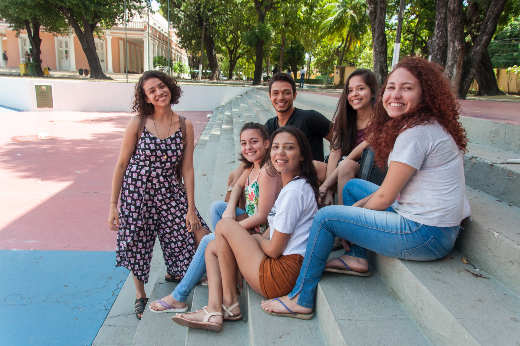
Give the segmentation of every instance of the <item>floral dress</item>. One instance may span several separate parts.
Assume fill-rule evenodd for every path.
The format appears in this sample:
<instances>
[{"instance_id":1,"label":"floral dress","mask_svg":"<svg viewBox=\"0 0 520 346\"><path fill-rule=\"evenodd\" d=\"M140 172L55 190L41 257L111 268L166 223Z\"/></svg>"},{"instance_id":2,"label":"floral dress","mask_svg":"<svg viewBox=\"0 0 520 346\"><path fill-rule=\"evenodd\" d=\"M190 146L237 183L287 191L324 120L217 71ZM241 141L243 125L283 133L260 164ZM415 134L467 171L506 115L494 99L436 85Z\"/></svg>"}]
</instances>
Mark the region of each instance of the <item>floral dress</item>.
<instances>
[{"instance_id":1,"label":"floral dress","mask_svg":"<svg viewBox=\"0 0 520 346\"><path fill-rule=\"evenodd\" d=\"M254 181L251 183L248 175L244 189L246 202L245 205L245 210L248 216L253 216L258 210L259 186L258 179L260 175L261 169L260 169L258 174ZM255 227L255 231L261 234L268 228L268 224L266 223Z\"/></svg>"},{"instance_id":2,"label":"floral dress","mask_svg":"<svg viewBox=\"0 0 520 346\"><path fill-rule=\"evenodd\" d=\"M162 140L154 136L145 128L127 167L123 180L120 199L120 225L117 239L116 266L123 266L130 270L142 282L147 284L155 239L158 235L168 272L173 277L183 277L196 250L193 234L187 231L185 218L188 210L187 196L184 187L175 176L175 168L177 164L181 164L183 147L182 134L180 128L171 136ZM209 227L196 211L203 227Z\"/></svg>"}]
</instances>

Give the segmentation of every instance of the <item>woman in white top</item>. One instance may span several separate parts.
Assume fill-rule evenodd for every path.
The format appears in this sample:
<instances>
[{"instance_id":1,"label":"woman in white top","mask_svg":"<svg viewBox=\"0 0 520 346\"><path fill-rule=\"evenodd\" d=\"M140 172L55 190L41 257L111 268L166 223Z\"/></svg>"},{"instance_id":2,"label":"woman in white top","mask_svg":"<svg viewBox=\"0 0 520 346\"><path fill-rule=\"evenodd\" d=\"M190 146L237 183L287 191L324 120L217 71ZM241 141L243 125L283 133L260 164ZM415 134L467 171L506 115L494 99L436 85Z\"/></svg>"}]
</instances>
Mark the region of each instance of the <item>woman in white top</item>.
<instances>
[{"instance_id":1,"label":"woman in white top","mask_svg":"<svg viewBox=\"0 0 520 346\"><path fill-rule=\"evenodd\" d=\"M312 225L305 259L296 286L289 295L263 303L262 308L270 314L301 318L311 318L316 288L324 269L338 271L345 274L364 275L368 271L367 249L386 256L418 261L429 261L447 256L452 249L459 234L461 221L471 213L465 193L465 182L462 152L466 149L467 140L464 129L458 120L460 107L440 66L421 58L408 58L401 61L387 79L378 98L373 119L368 129L367 140L376 152L376 163L382 168L388 162L388 171L381 187L359 179L350 180L343 191L345 206L332 206L323 208L317 213ZM336 236L349 241L344 243L347 253L326 263Z\"/></svg>"},{"instance_id":2,"label":"woman in white top","mask_svg":"<svg viewBox=\"0 0 520 346\"><path fill-rule=\"evenodd\" d=\"M288 293L294 286L304 257L311 224L317 210L318 186L315 168L312 163L312 154L308 143L303 133L295 127L287 126L278 129L271 136L270 156L271 160L270 165L281 175L283 187L268 217L269 229L263 236L257 235L250 236L246 229L231 218L223 218L216 226L216 240L211 242L206 249L206 267L208 275L209 297L207 306L193 313L176 315L172 319L182 326L220 331L223 319L236 320L242 318L237 296L237 267L253 290L269 298Z\"/></svg>"}]
</instances>

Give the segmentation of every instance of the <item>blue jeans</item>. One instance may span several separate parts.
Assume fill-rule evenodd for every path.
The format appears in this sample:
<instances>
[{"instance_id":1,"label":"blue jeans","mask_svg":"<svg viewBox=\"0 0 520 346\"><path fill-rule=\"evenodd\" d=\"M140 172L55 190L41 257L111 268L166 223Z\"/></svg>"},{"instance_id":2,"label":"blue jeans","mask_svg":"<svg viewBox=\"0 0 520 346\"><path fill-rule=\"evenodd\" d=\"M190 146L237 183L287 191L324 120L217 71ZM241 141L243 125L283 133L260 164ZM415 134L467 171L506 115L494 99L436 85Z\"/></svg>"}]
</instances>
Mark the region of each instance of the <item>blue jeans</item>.
<instances>
[{"instance_id":1,"label":"blue jeans","mask_svg":"<svg viewBox=\"0 0 520 346\"><path fill-rule=\"evenodd\" d=\"M299 293L297 304L307 308L313 308L316 288L326 264L336 236L354 243L351 247L351 251L344 254L360 258L367 258L367 249L382 255L409 260L424 261L434 260L447 256L452 249L460 230L460 226L448 227L437 227L425 225L414 222L399 215L391 208L384 211L371 210L351 206L357 201L362 199L376 191L380 186L360 179L351 179L343 189L344 206L330 206L320 209L315 216L311 228L304 259L298 279L293 290L289 295L291 299Z\"/></svg>"},{"instance_id":2,"label":"blue jeans","mask_svg":"<svg viewBox=\"0 0 520 346\"><path fill-rule=\"evenodd\" d=\"M205 250L209 242L215 239L215 233L210 233L202 238L191 262L183 278L172 293L172 297L179 302L185 302L193 288L194 288L204 275L206 271L205 262ZM210 208L210 213L213 229L214 230L216 226L227 206L227 203L222 201L215 201ZM245 211L236 207L235 212L237 216L245 213Z\"/></svg>"}]
</instances>

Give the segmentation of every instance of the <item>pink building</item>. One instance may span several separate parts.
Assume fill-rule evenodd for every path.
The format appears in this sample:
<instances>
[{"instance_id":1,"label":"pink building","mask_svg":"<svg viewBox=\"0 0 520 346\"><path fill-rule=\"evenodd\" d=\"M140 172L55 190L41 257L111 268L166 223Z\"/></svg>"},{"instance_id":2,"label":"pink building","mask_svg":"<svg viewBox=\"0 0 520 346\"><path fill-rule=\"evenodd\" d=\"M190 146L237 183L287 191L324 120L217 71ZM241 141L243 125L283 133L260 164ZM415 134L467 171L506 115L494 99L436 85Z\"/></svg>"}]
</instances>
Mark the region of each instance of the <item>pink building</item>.
<instances>
[{"instance_id":1,"label":"pink building","mask_svg":"<svg viewBox=\"0 0 520 346\"><path fill-rule=\"evenodd\" d=\"M158 13L146 13L142 15L135 15L127 25L128 65L128 71L138 73L148 70L153 69L153 57L158 56L168 57L168 46L170 46L170 57L176 62L181 62L187 66L188 62L187 53L178 46L178 39L174 30L170 28L170 34L168 39L168 21ZM53 70L75 71L81 69L90 68L78 38L73 32L68 36L55 36L51 33L41 31L40 36L42 40L41 47L42 66L47 66ZM109 29L104 28L101 38L94 37L97 51L103 71L110 73L124 73L126 64L125 53L125 32L124 23ZM8 58L8 62L6 66L0 55L0 67L7 67L18 67L19 63L24 62L25 53L30 50L31 45L26 30L21 31L20 36L16 38L16 32L9 28L9 24L0 19L0 52L6 51Z\"/></svg>"}]
</instances>

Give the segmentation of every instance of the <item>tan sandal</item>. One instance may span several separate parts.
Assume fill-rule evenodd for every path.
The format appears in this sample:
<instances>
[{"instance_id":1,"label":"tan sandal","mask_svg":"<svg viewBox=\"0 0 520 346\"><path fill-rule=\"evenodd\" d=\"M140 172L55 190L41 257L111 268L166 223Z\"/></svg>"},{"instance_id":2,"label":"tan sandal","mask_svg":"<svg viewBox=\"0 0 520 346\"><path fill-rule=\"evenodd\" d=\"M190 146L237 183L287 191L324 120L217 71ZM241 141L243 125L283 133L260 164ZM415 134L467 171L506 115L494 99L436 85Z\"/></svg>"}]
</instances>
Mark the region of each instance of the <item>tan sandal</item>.
<instances>
[{"instance_id":1,"label":"tan sandal","mask_svg":"<svg viewBox=\"0 0 520 346\"><path fill-rule=\"evenodd\" d=\"M222 316L222 313L218 312L209 312L204 308L202 308L206 315L204 317L202 322L198 322L189 320L183 317L186 315L192 314L197 312L178 314L172 317L173 321L182 326L199 329L205 329L213 331L220 331L222 327L221 324L210 322L209 323L209 319L214 316Z\"/></svg>"},{"instance_id":2,"label":"tan sandal","mask_svg":"<svg viewBox=\"0 0 520 346\"><path fill-rule=\"evenodd\" d=\"M222 306L224 313L223 318L224 320L233 321L241 320L243 316L242 315L240 312L236 317L231 311L236 307L239 306L239 302L237 300L237 302L228 308L223 303Z\"/></svg>"}]
</instances>

